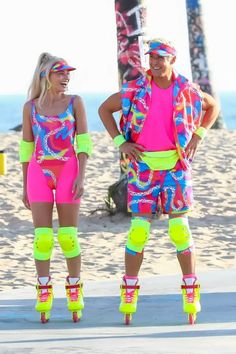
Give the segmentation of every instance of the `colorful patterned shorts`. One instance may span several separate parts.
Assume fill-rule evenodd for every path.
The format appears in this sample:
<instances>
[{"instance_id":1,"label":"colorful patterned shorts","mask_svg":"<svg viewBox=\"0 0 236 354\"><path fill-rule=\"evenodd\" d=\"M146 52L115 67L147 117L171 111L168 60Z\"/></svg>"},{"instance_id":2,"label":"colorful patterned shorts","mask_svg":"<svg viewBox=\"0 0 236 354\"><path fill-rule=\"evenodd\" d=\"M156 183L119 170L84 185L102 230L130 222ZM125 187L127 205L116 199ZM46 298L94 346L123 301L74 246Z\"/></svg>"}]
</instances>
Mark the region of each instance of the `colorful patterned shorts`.
<instances>
[{"instance_id":1,"label":"colorful patterned shorts","mask_svg":"<svg viewBox=\"0 0 236 354\"><path fill-rule=\"evenodd\" d=\"M176 168L172 170L152 171L144 161L132 161L129 163L128 174L128 211L134 213L156 213L161 208L163 214L170 214L186 212L191 208L193 201L192 179L190 170L185 171L181 168L179 163L177 162Z\"/></svg>"}]
</instances>

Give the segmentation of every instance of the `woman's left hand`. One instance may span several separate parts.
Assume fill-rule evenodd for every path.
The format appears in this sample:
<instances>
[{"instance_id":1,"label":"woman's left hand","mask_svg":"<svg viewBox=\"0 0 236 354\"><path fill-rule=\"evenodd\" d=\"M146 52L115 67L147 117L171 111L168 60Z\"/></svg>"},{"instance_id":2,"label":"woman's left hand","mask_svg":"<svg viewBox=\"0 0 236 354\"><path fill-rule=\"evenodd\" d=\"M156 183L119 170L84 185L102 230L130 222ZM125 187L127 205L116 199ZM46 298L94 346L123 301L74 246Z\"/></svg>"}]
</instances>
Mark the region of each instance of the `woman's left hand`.
<instances>
[{"instance_id":1,"label":"woman's left hand","mask_svg":"<svg viewBox=\"0 0 236 354\"><path fill-rule=\"evenodd\" d=\"M72 191L73 195L74 194L73 198L74 200L78 199L83 195L84 191L84 179L80 177L80 174L75 180L73 184Z\"/></svg>"}]
</instances>

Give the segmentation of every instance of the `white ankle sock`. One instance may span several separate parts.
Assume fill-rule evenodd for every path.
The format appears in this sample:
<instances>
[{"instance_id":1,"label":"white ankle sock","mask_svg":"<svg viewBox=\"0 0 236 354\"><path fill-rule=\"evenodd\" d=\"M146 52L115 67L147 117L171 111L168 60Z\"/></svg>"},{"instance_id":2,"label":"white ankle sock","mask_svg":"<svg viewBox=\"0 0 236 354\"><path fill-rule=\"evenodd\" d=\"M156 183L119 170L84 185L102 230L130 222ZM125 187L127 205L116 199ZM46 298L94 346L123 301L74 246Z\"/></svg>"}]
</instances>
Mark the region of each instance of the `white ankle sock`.
<instances>
[{"instance_id":1,"label":"white ankle sock","mask_svg":"<svg viewBox=\"0 0 236 354\"><path fill-rule=\"evenodd\" d=\"M74 277L76 278L72 277L69 277L69 275L67 279L70 285L74 285L78 283L80 279L80 277ZM72 289L69 291L74 292L76 291L76 289Z\"/></svg>"},{"instance_id":2,"label":"white ankle sock","mask_svg":"<svg viewBox=\"0 0 236 354\"><path fill-rule=\"evenodd\" d=\"M41 285L48 285L50 282L51 278L47 276L45 277L38 277L38 281L40 284ZM49 290L46 289L41 289L41 293L45 293Z\"/></svg>"},{"instance_id":3,"label":"white ankle sock","mask_svg":"<svg viewBox=\"0 0 236 354\"><path fill-rule=\"evenodd\" d=\"M196 281L197 280L196 276L193 276L189 277L183 277L183 282L187 285L193 285ZM188 294L193 292L193 289L186 289L187 294Z\"/></svg>"},{"instance_id":4,"label":"white ankle sock","mask_svg":"<svg viewBox=\"0 0 236 354\"><path fill-rule=\"evenodd\" d=\"M132 277L124 276L123 281L123 283L124 285L133 286L137 285L138 281L138 277ZM132 289L126 289L127 292L131 292L134 290Z\"/></svg>"}]
</instances>

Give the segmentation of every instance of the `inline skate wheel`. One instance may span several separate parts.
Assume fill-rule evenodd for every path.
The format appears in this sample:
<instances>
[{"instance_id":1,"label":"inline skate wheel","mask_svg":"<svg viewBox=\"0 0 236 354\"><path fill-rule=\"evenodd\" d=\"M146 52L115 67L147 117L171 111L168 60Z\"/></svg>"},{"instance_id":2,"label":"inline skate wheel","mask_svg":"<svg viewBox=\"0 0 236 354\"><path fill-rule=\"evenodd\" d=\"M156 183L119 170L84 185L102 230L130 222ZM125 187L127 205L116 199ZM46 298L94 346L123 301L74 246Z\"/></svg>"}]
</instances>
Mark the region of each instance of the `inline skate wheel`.
<instances>
[{"instance_id":1,"label":"inline skate wheel","mask_svg":"<svg viewBox=\"0 0 236 354\"><path fill-rule=\"evenodd\" d=\"M49 321L49 316L46 312L42 312L41 315L41 323L45 324L46 323Z\"/></svg>"},{"instance_id":2,"label":"inline skate wheel","mask_svg":"<svg viewBox=\"0 0 236 354\"><path fill-rule=\"evenodd\" d=\"M188 318L189 320L189 324L193 325L195 323L196 319L196 314L189 314Z\"/></svg>"},{"instance_id":3,"label":"inline skate wheel","mask_svg":"<svg viewBox=\"0 0 236 354\"><path fill-rule=\"evenodd\" d=\"M124 320L125 324L126 325L130 325L131 324L132 316L131 314L125 314Z\"/></svg>"}]
</instances>

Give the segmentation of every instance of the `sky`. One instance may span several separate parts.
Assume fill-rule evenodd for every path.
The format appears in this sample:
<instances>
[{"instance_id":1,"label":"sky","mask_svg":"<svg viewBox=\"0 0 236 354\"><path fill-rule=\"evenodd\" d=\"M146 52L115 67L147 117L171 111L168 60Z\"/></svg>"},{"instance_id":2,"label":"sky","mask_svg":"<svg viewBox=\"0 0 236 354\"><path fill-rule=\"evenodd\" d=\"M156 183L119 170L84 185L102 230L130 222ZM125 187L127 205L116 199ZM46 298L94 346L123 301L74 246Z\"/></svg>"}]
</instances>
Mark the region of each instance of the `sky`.
<instances>
[{"instance_id":1,"label":"sky","mask_svg":"<svg viewBox=\"0 0 236 354\"><path fill-rule=\"evenodd\" d=\"M116 29L114 5L114 0L7 0L0 0L1 18L0 24L1 42L1 48L0 65L1 69L0 94L26 94L39 56L44 51L66 59L70 64L78 69L71 74L70 91L77 94L84 92L116 92L118 88ZM235 24L235 0L202 0L202 4L208 53L208 59L211 70L213 83L216 91L236 91L236 76L235 72L236 50L235 32L233 28ZM147 10L147 37L164 37L174 42L178 52L176 68L180 73L191 79L185 0L146 0Z\"/></svg>"}]
</instances>

